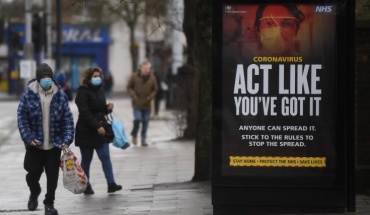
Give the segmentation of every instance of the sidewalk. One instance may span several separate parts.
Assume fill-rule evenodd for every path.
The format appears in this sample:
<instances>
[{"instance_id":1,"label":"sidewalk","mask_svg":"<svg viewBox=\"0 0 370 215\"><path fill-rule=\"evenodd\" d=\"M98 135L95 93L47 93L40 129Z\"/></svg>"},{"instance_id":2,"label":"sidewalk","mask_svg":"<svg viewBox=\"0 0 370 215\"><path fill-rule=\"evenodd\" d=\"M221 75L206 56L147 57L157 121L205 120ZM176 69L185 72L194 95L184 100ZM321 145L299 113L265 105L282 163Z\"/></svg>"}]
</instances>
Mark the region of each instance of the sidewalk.
<instances>
[{"instance_id":1,"label":"sidewalk","mask_svg":"<svg viewBox=\"0 0 370 215\"><path fill-rule=\"evenodd\" d=\"M129 214L142 215L169 214L174 215L178 214L185 215L212 215L210 182L206 183L190 183L194 170L194 141L172 141L177 137L172 120L152 120L149 125L148 138L150 145L146 147L136 146L123 150L111 146L111 156L116 183L123 185L123 190L112 194L107 194L107 186L98 156L94 154L90 175L92 184L95 194L90 196L72 194L63 187L62 180L62 172L60 172L58 188L57 187L55 206L61 214L80 214L84 215L95 214ZM25 171L23 167L24 149L17 130L13 129L12 133L0 147L0 161L1 165L0 184L0 215L29 214L36 215L45 214L42 202L46 189L46 179L44 173L40 181L42 192L39 198L39 205L38 210L32 212L27 210L27 204L29 192L25 179ZM132 111L129 99L116 98L111 100L115 105L114 113L116 118L123 120L127 136L132 127ZM72 144L71 148L80 160L81 157L79 150ZM71 108L77 121L77 107L71 102ZM161 118L170 118L168 111L160 113Z\"/></svg>"},{"instance_id":2,"label":"sidewalk","mask_svg":"<svg viewBox=\"0 0 370 215\"><path fill-rule=\"evenodd\" d=\"M99 214L116 215L120 214L139 215L213 215L211 200L211 182L195 183L190 182L194 172L194 141L175 141L176 135L176 127L173 114L162 109L160 113L160 120L152 120L149 125L148 135L149 147L133 146L125 150L119 149L111 146L111 156L116 183L123 185L123 190L108 195L106 183L99 159L95 153L91 168L91 181L95 194L90 196L72 194L63 187L62 178L62 172L60 172L58 188L57 187L55 206L61 215L66 214L92 215ZM39 198L39 209L32 212L27 210L27 204L29 192L25 179L25 172L23 168L24 148L15 124L18 101L0 102L2 108L0 126L0 161L1 165L0 176L0 215L41 215L45 213L42 202L46 189L46 179L44 173L41 179L42 192ZM132 127L132 111L129 99L122 96L107 100L115 104L114 113L116 118L123 120L127 136ZM357 213L346 213L352 215L370 215L370 197L366 195L356 195ZM77 117L77 108L72 101L71 106L76 123ZM79 150L72 143L71 148L79 159L81 158ZM325 215L334 215L338 213Z\"/></svg>"},{"instance_id":3,"label":"sidewalk","mask_svg":"<svg viewBox=\"0 0 370 215\"><path fill-rule=\"evenodd\" d=\"M9 95L8 93L4 92L0 92L0 102L11 101L18 100L18 96L16 95Z\"/></svg>"}]
</instances>

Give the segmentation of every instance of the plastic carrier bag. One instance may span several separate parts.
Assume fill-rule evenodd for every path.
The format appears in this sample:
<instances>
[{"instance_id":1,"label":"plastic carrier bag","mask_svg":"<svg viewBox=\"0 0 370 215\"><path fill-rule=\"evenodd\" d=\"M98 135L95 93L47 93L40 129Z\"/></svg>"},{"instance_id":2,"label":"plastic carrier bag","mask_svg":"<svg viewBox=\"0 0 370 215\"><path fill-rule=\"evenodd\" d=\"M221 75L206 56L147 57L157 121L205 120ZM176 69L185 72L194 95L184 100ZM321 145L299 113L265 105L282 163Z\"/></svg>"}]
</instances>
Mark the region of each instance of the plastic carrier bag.
<instances>
[{"instance_id":1,"label":"plastic carrier bag","mask_svg":"<svg viewBox=\"0 0 370 215\"><path fill-rule=\"evenodd\" d=\"M88 182L87 176L86 175L80 165L77 161L77 159L73 152L68 148L64 149L63 150L63 154L61 158L61 164L60 166L63 172L63 182L64 188L65 188L75 194L79 194L83 193L86 189Z\"/></svg>"},{"instance_id":2,"label":"plastic carrier bag","mask_svg":"<svg viewBox=\"0 0 370 215\"><path fill-rule=\"evenodd\" d=\"M113 146L118 147L116 148L127 149L130 145L130 144L126 136L124 126L122 121L118 120L116 120L113 116L111 112L109 115L109 120L108 120L111 124L114 135L114 138L112 142Z\"/></svg>"}]
</instances>

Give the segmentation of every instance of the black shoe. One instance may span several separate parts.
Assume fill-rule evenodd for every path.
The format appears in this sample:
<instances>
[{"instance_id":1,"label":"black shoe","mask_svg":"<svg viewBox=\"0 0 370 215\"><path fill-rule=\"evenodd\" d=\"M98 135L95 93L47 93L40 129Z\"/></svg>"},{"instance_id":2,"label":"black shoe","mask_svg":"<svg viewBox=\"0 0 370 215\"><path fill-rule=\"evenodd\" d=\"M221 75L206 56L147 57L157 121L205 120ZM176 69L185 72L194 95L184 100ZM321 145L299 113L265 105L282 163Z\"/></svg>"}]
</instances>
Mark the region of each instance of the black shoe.
<instances>
[{"instance_id":1,"label":"black shoe","mask_svg":"<svg viewBox=\"0 0 370 215\"><path fill-rule=\"evenodd\" d=\"M92 188L90 184L88 184L85 191L83 193L86 195L90 195L94 194L94 190Z\"/></svg>"},{"instance_id":2,"label":"black shoe","mask_svg":"<svg viewBox=\"0 0 370 215\"><path fill-rule=\"evenodd\" d=\"M114 182L110 183L108 185L108 193L113 193L122 189L122 186L120 185L118 185Z\"/></svg>"},{"instance_id":3,"label":"black shoe","mask_svg":"<svg viewBox=\"0 0 370 215\"><path fill-rule=\"evenodd\" d=\"M41 188L40 188L39 192L35 194L32 194L32 192L29 198L28 205L28 209L31 211L35 211L37 209L38 205L38 196L39 196L41 192Z\"/></svg>"},{"instance_id":4,"label":"black shoe","mask_svg":"<svg viewBox=\"0 0 370 215\"><path fill-rule=\"evenodd\" d=\"M58 215L58 211L54 208L54 205L45 205L45 215Z\"/></svg>"}]
</instances>

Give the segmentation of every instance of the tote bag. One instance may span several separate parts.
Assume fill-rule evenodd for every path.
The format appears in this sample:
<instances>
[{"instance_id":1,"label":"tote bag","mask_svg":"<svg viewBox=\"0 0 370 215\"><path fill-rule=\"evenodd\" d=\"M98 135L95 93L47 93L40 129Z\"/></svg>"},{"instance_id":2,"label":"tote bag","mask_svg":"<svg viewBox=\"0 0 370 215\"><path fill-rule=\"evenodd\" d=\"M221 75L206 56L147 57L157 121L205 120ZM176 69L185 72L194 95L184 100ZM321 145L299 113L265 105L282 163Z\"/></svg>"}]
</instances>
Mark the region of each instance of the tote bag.
<instances>
[{"instance_id":1,"label":"tote bag","mask_svg":"<svg viewBox=\"0 0 370 215\"><path fill-rule=\"evenodd\" d=\"M112 113L110 113L110 121L114 135L114 138L112 142L113 146L118 147L116 148L126 149L131 146L130 145L130 144L125 133L124 125L122 121L121 120L117 120L114 118Z\"/></svg>"}]
</instances>

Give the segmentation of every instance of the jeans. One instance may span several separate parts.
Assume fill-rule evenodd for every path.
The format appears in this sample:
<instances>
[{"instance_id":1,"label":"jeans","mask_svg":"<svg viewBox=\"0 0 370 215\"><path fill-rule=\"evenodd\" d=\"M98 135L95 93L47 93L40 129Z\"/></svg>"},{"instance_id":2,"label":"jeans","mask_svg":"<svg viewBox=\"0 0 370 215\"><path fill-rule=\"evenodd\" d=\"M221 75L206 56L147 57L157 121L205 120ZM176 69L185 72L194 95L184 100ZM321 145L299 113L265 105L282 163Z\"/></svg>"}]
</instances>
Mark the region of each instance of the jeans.
<instances>
[{"instance_id":1,"label":"jeans","mask_svg":"<svg viewBox=\"0 0 370 215\"><path fill-rule=\"evenodd\" d=\"M148 125L149 123L151 110L149 109L139 109L135 108L133 109L134 119L134 126L132 131L131 134L133 137L137 137L138 131L140 127L140 122L142 123L141 136L141 140L144 141L146 140L147 134Z\"/></svg>"},{"instance_id":2,"label":"jeans","mask_svg":"<svg viewBox=\"0 0 370 215\"><path fill-rule=\"evenodd\" d=\"M60 163L61 151L59 148L54 147L49 150L44 150L36 148L32 148L26 151L24 162L24 168L27 172L26 177L26 182L29 187L31 194L35 195L39 192L41 188L39 182L41 176L44 170L46 175L47 181L47 190L43 204L53 205L55 198L55 192L57 187L59 175L59 168Z\"/></svg>"},{"instance_id":3,"label":"jeans","mask_svg":"<svg viewBox=\"0 0 370 215\"><path fill-rule=\"evenodd\" d=\"M106 180L108 184L114 182L113 170L112 165L110 158L109 145L110 144L106 143L101 145L103 146L99 148L95 148L95 149L98 156L102 164L103 171L105 175ZM94 148L86 147L80 147L81 155L82 159L81 160L81 166L90 182L90 173L89 175L90 165L93 157L94 149Z\"/></svg>"}]
</instances>

